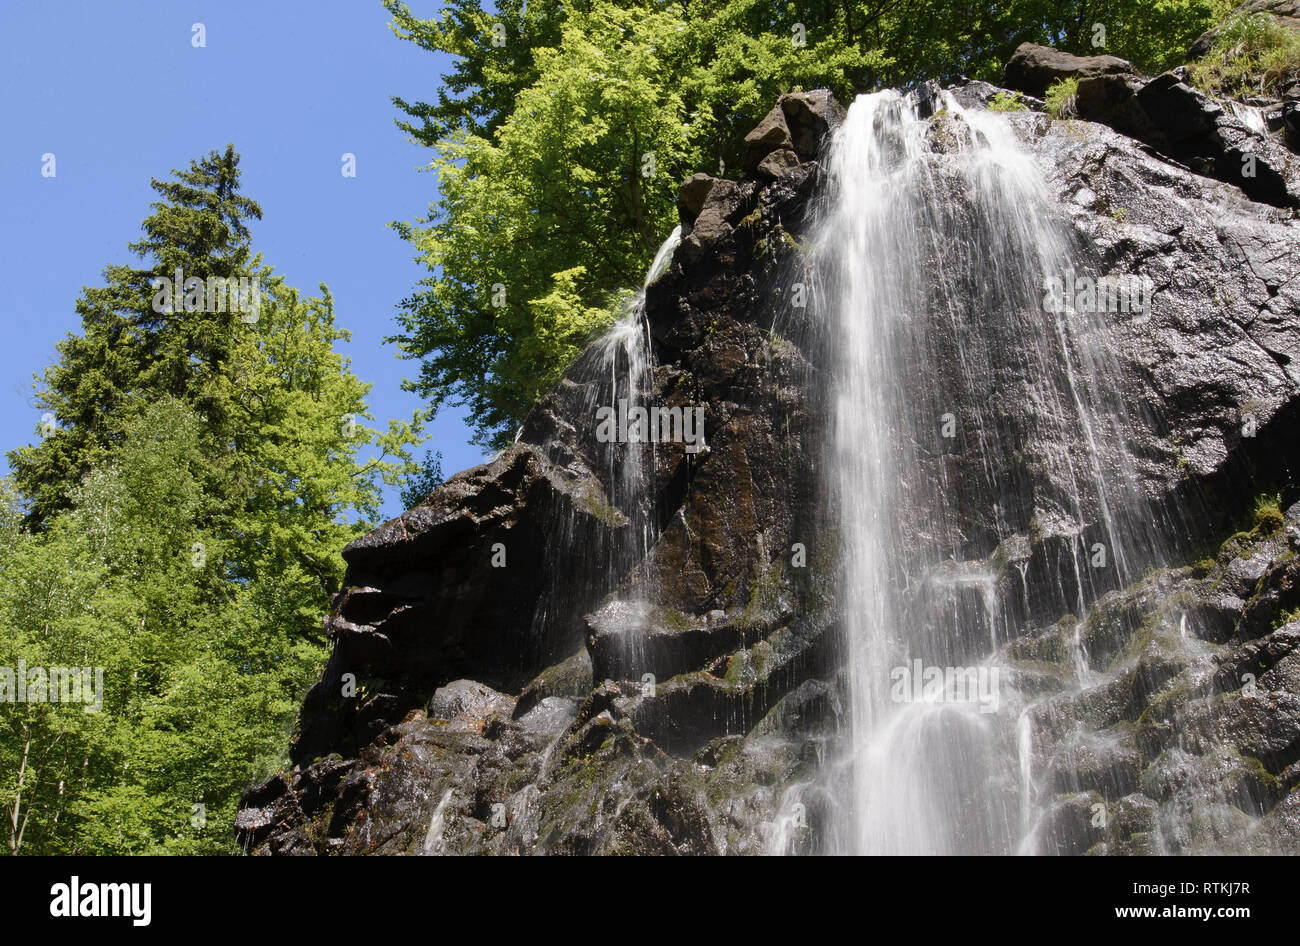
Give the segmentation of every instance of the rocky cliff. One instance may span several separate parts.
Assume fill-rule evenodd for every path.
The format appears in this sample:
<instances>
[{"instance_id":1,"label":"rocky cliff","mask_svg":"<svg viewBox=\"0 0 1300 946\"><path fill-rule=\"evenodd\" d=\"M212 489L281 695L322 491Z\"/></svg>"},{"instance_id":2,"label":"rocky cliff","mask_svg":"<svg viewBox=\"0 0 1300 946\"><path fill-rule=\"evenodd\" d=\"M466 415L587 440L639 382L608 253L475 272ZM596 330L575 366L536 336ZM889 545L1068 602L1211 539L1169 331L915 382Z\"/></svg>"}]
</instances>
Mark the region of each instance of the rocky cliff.
<instances>
[{"instance_id":1,"label":"rocky cliff","mask_svg":"<svg viewBox=\"0 0 1300 946\"><path fill-rule=\"evenodd\" d=\"M515 445L484 465L454 476L422 504L347 547L348 578L326 621L334 651L304 705L290 770L247 792L236 826L251 853L814 853L829 850L841 776L834 760L846 717L837 598L837 519L822 489L827 346L808 287L808 242L825 182L820 159L843 111L826 92L785 95L750 136L741 180L691 176L678 197L684 234L665 273L646 288L644 313L653 352L646 401L704 410L707 446L696 454L673 442L640 453L645 491L631 498L593 420L603 351L595 345L531 413ZM1179 516L1159 524L1179 562L1075 607L1079 589L1060 589L1061 532L1045 514L1051 472L1026 463L1005 472L1025 513L1021 530L975 508L961 525L972 555L999 573L997 589L1021 633L999 655L1021 689L1038 694L1032 713L1044 853L1300 849L1300 507L1294 468L1300 423L1300 166L1278 134L1257 131L1173 73L1147 80L1114 63L1029 62L1047 55L1022 48L1006 82L1038 95L1044 68L1080 74L1079 120L1056 120L1034 109L1005 116L1057 195L1084 260L1097 271L1149 277L1155 288L1149 312L1115 316L1110 344L1131 404L1148 404L1128 443L1148 496ZM964 140L936 86L914 92L938 158ZM950 91L966 108L985 106L998 89L973 82ZM1084 687L1071 677L1074 639L1100 673ZM1030 430L1032 405L1006 402L1006 430ZM1244 155L1254 156L1255 176L1241 176ZM1098 825L1095 804L1113 813Z\"/></svg>"}]
</instances>

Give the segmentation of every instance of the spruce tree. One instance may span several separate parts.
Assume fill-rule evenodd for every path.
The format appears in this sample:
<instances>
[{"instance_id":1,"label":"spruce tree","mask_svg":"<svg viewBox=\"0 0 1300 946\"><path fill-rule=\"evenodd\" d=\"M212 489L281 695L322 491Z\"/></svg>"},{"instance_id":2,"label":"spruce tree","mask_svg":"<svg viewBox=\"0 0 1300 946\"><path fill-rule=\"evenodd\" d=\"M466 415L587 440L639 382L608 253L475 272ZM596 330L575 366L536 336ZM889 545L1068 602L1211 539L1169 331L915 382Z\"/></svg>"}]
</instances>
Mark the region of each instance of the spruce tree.
<instances>
[{"instance_id":1,"label":"spruce tree","mask_svg":"<svg viewBox=\"0 0 1300 946\"><path fill-rule=\"evenodd\" d=\"M129 246L146 265L109 265L104 271L105 286L84 289L75 307L82 321L82 333L69 335L58 346L58 359L34 384L38 408L54 415L56 426L38 443L8 454L18 490L29 500L29 520L43 523L51 514L70 505L70 491L122 436L123 424L155 397L171 396L190 406L207 421L210 437L221 438L227 431L228 407L214 392L214 383L236 340L239 320L246 316L225 299L220 311L206 304L186 308L183 287L177 287L177 305L159 305L159 280L174 281L179 269L186 281L215 279L250 276L250 236L246 221L262 217L259 205L239 192L239 156L230 144L223 152L213 151L170 180L152 179L151 186L160 196L143 224L144 237Z\"/></svg>"}]
</instances>

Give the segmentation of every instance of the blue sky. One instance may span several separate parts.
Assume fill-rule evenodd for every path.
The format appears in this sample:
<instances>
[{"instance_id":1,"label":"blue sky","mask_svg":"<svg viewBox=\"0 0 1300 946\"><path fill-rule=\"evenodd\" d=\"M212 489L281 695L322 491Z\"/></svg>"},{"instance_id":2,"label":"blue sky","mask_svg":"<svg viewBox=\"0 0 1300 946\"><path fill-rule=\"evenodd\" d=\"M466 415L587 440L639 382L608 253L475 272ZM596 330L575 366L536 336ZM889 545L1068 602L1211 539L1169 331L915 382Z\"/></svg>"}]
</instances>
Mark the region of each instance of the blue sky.
<instances>
[{"instance_id":1,"label":"blue sky","mask_svg":"<svg viewBox=\"0 0 1300 946\"><path fill-rule=\"evenodd\" d=\"M242 155L243 191L262 205L263 219L252 224L254 246L293 286L310 293L325 281L335 296L337 321L354 335L342 349L361 378L372 383L371 408L381 429L390 417L409 418L420 399L400 390L400 380L417 370L381 339L394 332L393 309L424 273L387 223L421 216L434 193L435 177L415 170L429 158L395 127L394 93L410 101L433 98L450 61L395 38L380 0L331 0L309 3L278 0L1 0L0 8L0 118L5 144L0 150L0 286L0 322L6 330L0 360L0 453L35 439L39 415L31 395L31 377L54 359L56 341L80 327L73 305L84 285L100 285L105 264L134 262L126 243L136 240L154 194L148 183L231 141ZM431 427L427 446L441 451L446 475L483 461L459 410L446 407ZM341 176L341 155L356 154L356 178ZM56 155L57 177L40 176L44 153ZM442 4L412 0L416 15L431 16ZM194 23L205 24L206 48L192 46ZM388 491L385 516L400 512L395 490Z\"/></svg>"}]
</instances>

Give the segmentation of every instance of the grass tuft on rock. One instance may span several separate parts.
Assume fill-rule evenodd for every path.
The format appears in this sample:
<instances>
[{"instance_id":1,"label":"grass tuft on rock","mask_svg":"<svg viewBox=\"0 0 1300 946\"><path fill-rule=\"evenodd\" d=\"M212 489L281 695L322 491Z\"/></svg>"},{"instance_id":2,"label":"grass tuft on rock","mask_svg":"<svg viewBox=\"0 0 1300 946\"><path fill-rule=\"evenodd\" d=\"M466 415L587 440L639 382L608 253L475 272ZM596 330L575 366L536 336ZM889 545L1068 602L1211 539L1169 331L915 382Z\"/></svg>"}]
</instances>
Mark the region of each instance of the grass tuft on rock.
<instances>
[{"instance_id":1,"label":"grass tuft on rock","mask_svg":"<svg viewBox=\"0 0 1300 946\"><path fill-rule=\"evenodd\" d=\"M1045 94L1045 104L1048 112L1054 119L1070 119L1078 117L1077 100L1079 81L1075 76L1058 80L1048 88Z\"/></svg>"},{"instance_id":2,"label":"grass tuft on rock","mask_svg":"<svg viewBox=\"0 0 1300 946\"><path fill-rule=\"evenodd\" d=\"M1189 69L1192 82L1205 93L1233 96L1261 95L1276 91L1284 77L1300 69L1300 32L1283 25L1268 13L1235 11L1225 18L1209 52Z\"/></svg>"}]
</instances>

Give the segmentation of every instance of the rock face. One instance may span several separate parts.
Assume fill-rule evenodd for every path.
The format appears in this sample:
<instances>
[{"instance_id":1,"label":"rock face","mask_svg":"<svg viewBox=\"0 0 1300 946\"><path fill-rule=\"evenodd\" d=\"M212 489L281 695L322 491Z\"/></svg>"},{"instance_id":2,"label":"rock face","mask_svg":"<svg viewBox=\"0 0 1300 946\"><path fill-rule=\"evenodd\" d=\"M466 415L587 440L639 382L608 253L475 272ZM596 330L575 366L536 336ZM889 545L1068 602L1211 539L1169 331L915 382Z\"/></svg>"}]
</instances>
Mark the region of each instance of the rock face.
<instances>
[{"instance_id":1,"label":"rock face","mask_svg":"<svg viewBox=\"0 0 1300 946\"><path fill-rule=\"evenodd\" d=\"M773 162L763 176L771 178L779 177L780 173L773 173L777 164L788 169L803 160L810 160L817 157L825 140L842 119L842 109L825 89L811 92L782 95L771 111L745 138L744 172L751 175L761 170L765 162L772 162L773 155L789 155Z\"/></svg>"},{"instance_id":2,"label":"rock face","mask_svg":"<svg viewBox=\"0 0 1300 946\"><path fill-rule=\"evenodd\" d=\"M644 306L656 362L647 381L649 403L704 407L707 448L693 454L670 442L651 450L644 503L626 502L591 421L597 345L530 414L517 444L487 464L453 477L420 505L347 547L348 578L326 621L335 650L304 705L290 770L247 792L235 828L253 854L400 853L815 853L830 849L836 795L825 767L845 725L833 520L821 491L826 344L804 295L814 198L825 184L818 156L843 113L826 92L784 96L748 138L743 180L693 175L680 189L683 238L666 273L648 287ZM1295 173L1263 140L1169 80L1149 92L1120 62L1097 62L1086 82L1118 83L1101 123L1056 121L1030 111L1007 116L1072 222L1081 256L1101 272L1147 275L1156 287L1149 313L1116 315L1113 327L1129 403L1161 405L1159 426L1135 425L1131 447L1150 495L1185 512L1182 522L1161 523L1183 560L1093 603L1082 626L1067 604L1021 609L1022 634L1000 654L1022 690L1040 694L1030 718L1044 815L1034 831L1042 852L1300 851L1300 565L1294 445L1300 432L1300 233L1292 207ZM1224 180L1231 149L1273 156L1279 201ZM1050 529L996 555L1008 600L1021 594L1014 564L1050 554ZM1180 139L1165 123L1168 100L1192 103L1212 130ZM1057 57L1021 52L1017 88L1039 89ZM1083 687L1071 682L1079 647L1096 675ZM942 109L934 109L936 161L946 148ZM955 90L958 102L986 102L987 86ZM1251 506L1263 492L1281 493L1278 511ZM1179 816L1191 804L1206 810L1200 821ZM1103 828L1093 826L1097 803L1109 813ZM1210 148L1201 163L1177 155Z\"/></svg>"},{"instance_id":3,"label":"rock face","mask_svg":"<svg viewBox=\"0 0 1300 946\"><path fill-rule=\"evenodd\" d=\"M1143 82L1130 77L1098 77L1081 80L1077 99L1078 117L1103 123L1146 144L1197 173L1236 185L1251 199L1281 207L1300 207L1300 168L1294 154L1273 138L1253 132L1236 114L1190 86L1182 69Z\"/></svg>"},{"instance_id":4,"label":"rock face","mask_svg":"<svg viewBox=\"0 0 1300 946\"><path fill-rule=\"evenodd\" d=\"M493 687L516 691L543 667L572 652L582 642L582 623L555 616L592 605L610 587L555 584L536 568L510 567L510 563L547 561L562 573L593 573L624 522L612 520L601 485L578 457L562 467L522 444L486 464L451 478L424 504L347 546L348 580L324 624L335 646L322 680L308 694L292 757L296 763L332 752L352 753L371 742L385 726L427 703L433 690L459 676L472 676ZM340 700L349 673L369 681L363 696ZM550 523L565 523L561 533Z\"/></svg>"}]
</instances>

